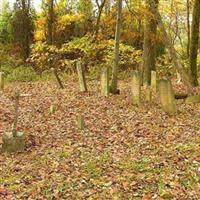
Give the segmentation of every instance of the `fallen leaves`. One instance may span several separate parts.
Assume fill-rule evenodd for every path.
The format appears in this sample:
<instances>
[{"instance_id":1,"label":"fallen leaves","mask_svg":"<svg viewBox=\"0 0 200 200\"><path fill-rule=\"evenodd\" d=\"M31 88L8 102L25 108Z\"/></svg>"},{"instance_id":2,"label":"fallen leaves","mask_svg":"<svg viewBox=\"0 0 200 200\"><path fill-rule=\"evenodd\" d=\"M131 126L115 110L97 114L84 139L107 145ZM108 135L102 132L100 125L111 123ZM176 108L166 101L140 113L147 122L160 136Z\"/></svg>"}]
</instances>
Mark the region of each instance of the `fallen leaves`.
<instances>
[{"instance_id":1,"label":"fallen leaves","mask_svg":"<svg viewBox=\"0 0 200 200\"><path fill-rule=\"evenodd\" d=\"M27 148L25 153L8 156L4 154L0 154L0 182L3 198L11 195L16 199L25 199L29 197L33 199L41 198L46 199L132 199L137 200L144 199L148 200L179 199L197 200L200 198L199 185L200 151L199 153L200 139L199 115L200 109L198 105L187 105L181 101L177 101L179 112L176 116L171 117L162 112L155 96L151 105L145 103L139 107L133 107L129 101L129 83L120 82L121 94L116 96L112 95L106 98L100 96L96 91L96 81L89 82L90 92L82 94L78 92L76 82L68 80L64 90L59 90L50 83L35 83L10 85L5 91L4 95L0 97L0 134L9 130L13 117L13 103L11 97L16 89L33 95L28 98L23 98L20 102L20 115L18 129L24 131L27 135ZM83 114L85 121L85 128L82 132L78 130L76 119L78 113Z\"/></svg>"}]
</instances>

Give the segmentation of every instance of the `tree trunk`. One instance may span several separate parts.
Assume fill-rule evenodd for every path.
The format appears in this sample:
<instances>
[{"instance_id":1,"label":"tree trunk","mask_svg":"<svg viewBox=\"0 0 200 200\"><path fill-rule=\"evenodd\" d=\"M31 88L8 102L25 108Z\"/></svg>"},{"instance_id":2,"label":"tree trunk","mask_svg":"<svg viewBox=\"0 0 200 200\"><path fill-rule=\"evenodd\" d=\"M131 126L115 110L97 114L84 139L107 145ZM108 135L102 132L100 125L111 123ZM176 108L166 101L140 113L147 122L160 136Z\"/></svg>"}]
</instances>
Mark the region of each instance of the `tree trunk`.
<instances>
[{"instance_id":1,"label":"tree trunk","mask_svg":"<svg viewBox=\"0 0 200 200\"><path fill-rule=\"evenodd\" d=\"M192 29L191 34L190 54L190 75L193 87L194 86L198 86L197 73L197 55L198 51L199 35L200 16L200 0L195 0L193 11Z\"/></svg>"},{"instance_id":2,"label":"tree trunk","mask_svg":"<svg viewBox=\"0 0 200 200\"><path fill-rule=\"evenodd\" d=\"M21 1L22 5L22 10L23 16L22 21L22 25L21 29L22 27L23 36L21 45L22 51L23 60L26 61L26 60L29 56L30 52L30 42L31 44L30 32L29 27L30 29L30 22L31 24L29 14L30 8L28 3L29 3L28 1L27 5L25 0L23 0Z\"/></svg>"},{"instance_id":3,"label":"tree trunk","mask_svg":"<svg viewBox=\"0 0 200 200\"><path fill-rule=\"evenodd\" d=\"M53 45L53 31L54 15L54 10L53 6L54 6L53 0L49 0L47 1L48 3L48 9L47 24L47 43L51 45L52 43Z\"/></svg>"},{"instance_id":4,"label":"tree trunk","mask_svg":"<svg viewBox=\"0 0 200 200\"><path fill-rule=\"evenodd\" d=\"M187 44L187 55L189 59L190 53L190 0L187 0L187 41L188 39Z\"/></svg>"},{"instance_id":5,"label":"tree trunk","mask_svg":"<svg viewBox=\"0 0 200 200\"><path fill-rule=\"evenodd\" d=\"M119 57L119 50L120 38L121 32L122 16L122 0L118 0L118 4L117 19L116 30L115 37L115 41L114 56L112 72L112 76L111 80L110 91L111 93L116 94L118 93L117 85L118 79L118 73Z\"/></svg>"},{"instance_id":6,"label":"tree trunk","mask_svg":"<svg viewBox=\"0 0 200 200\"><path fill-rule=\"evenodd\" d=\"M98 36L100 26L101 18L104 6L105 6L106 0L102 0L104 1L100 4L102 5L99 5L98 0L96 0L96 1L98 8L98 13L97 20L95 28L95 32L94 36L95 40Z\"/></svg>"},{"instance_id":7,"label":"tree trunk","mask_svg":"<svg viewBox=\"0 0 200 200\"><path fill-rule=\"evenodd\" d=\"M144 34L143 53L143 84L146 85L150 85L151 81L151 72L152 70L155 71L156 55L156 41L155 41L157 29L157 22L153 16L152 17L153 11L153 10L152 6L149 1L150 0L146 0L146 11L144 29ZM154 9L157 9L158 0L156 0L155 2L156 4L156 8Z\"/></svg>"},{"instance_id":8,"label":"tree trunk","mask_svg":"<svg viewBox=\"0 0 200 200\"><path fill-rule=\"evenodd\" d=\"M150 0L156 19L157 17L158 24L162 33L163 33L164 39L164 41L169 51L170 56L174 65L174 66L178 72L181 76L182 79L184 83L187 87L187 89L190 94L192 87L189 77L183 67L179 60L177 53L172 43L172 39L170 37L167 33L163 22L161 16L159 12L156 8L155 0Z\"/></svg>"}]
</instances>

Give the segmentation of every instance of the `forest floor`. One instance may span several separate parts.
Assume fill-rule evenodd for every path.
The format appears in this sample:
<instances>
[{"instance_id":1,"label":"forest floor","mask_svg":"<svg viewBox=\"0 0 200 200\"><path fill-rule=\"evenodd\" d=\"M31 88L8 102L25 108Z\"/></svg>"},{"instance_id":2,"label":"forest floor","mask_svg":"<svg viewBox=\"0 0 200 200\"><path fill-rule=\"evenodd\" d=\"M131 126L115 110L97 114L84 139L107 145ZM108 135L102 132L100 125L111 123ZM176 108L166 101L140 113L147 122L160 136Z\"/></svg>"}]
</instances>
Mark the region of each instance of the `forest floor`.
<instances>
[{"instance_id":1,"label":"forest floor","mask_svg":"<svg viewBox=\"0 0 200 200\"><path fill-rule=\"evenodd\" d=\"M76 80L71 80L64 84L66 89L61 90L56 88L53 83L44 82L11 84L6 87L4 94L0 93L0 135L11 129L14 108L12 96L15 91L19 90L24 93L32 94L32 97L25 97L20 100L20 116L18 129L28 134L26 152L13 155L0 154L0 199L39 199L90 199L141 200L160 199L200 200L200 104L187 104L182 100L177 100L178 113L174 116L169 116L162 111L156 96L151 103L144 103L139 107L131 105L130 86L129 82L120 82L121 94L116 96L100 97L99 86L96 81L89 81L89 92L82 94L78 92L78 85ZM85 118L86 127L84 131L79 131L76 122L77 113L82 113ZM53 105L56 112L50 112Z\"/></svg>"}]
</instances>

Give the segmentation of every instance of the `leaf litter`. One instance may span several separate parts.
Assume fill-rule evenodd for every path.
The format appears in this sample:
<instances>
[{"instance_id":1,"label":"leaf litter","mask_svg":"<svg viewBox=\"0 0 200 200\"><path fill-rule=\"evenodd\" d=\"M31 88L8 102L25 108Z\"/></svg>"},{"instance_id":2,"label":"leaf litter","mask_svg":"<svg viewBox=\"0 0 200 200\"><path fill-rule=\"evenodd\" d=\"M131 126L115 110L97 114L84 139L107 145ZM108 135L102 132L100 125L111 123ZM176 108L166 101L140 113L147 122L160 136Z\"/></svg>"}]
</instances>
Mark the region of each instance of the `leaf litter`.
<instances>
[{"instance_id":1,"label":"leaf litter","mask_svg":"<svg viewBox=\"0 0 200 200\"><path fill-rule=\"evenodd\" d=\"M68 80L63 90L58 89L53 84L45 82L9 84L4 93L0 93L0 134L10 130L13 117L14 104L12 98L15 90L33 95L20 100L20 113L18 130L25 132L27 136L26 152L13 155L0 154L0 199L130 199L146 199L159 199L196 200L200 199L200 130L199 126L200 118L200 108L198 104L185 104L183 100L177 101L178 113L174 116L167 115L161 109L158 99L154 96L152 103L144 103L139 107L133 106L131 102L129 82L120 82L121 94L116 96L100 97L97 81L89 81L89 93L79 93L77 81ZM84 117L86 126L84 131L77 130L76 117L80 112ZM183 89L177 87L178 91Z\"/></svg>"}]
</instances>

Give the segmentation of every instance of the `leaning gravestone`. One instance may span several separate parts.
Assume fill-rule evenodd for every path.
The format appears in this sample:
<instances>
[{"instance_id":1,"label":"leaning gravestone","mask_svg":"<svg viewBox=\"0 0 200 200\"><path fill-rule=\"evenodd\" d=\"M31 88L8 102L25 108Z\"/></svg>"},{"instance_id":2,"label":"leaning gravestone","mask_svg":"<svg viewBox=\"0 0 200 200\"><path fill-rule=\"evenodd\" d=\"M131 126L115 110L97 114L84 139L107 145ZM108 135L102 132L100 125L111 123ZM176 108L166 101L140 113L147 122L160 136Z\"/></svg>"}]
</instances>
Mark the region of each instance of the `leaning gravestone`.
<instances>
[{"instance_id":1,"label":"leaning gravestone","mask_svg":"<svg viewBox=\"0 0 200 200\"><path fill-rule=\"evenodd\" d=\"M14 152L20 152L24 151L25 147L25 136L23 132L17 132L17 127L19 111L19 101L20 95L21 94L17 93L15 95L15 106L14 121L13 125L12 130L13 131L4 133L3 138L3 143L2 148L3 152L11 153Z\"/></svg>"},{"instance_id":2,"label":"leaning gravestone","mask_svg":"<svg viewBox=\"0 0 200 200\"><path fill-rule=\"evenodd\" d=\"M156 71L151 71L151 87L153 92L156 93L157 85L157 78Z\"/></svg>"},{"instance_id":3,"label":"leaning gravestone","mask_svg":"<svg viewBox=\"0 0 200 200\"><path fill-rule=\"evenodd\" d=\"M2 72L0 72L0 91L3 91L4 89L4 73Z\"/></svg>"},{"instance_id":4,"label":"leaning gravestone","mask_svg":"<svg viewBox=\"0 0 200 200\"><path fill-rule=\"evenodd\" d=\"M132 88L131 86L132 100L134 105L140 105L141 99L141 75L139 71L134 71L132 77Z\"/></svg>"},{"instance_id":5,"label":"leaning gravestone","mask_svg":"<svg viewBox=\"0 0 200 200\"><path fill-rule=\"evenodd\" d=\"M79 59L77 62L77 70L79 81L80 91L83 92L87 92L87 87L86 83L85 72L81 64L81 62Z\"/></svg>"},{"instance_id":6,"label":"leaning gravestone","mask_svg":"<svg viewBox=\"0 0 200 200\"><path fill-rule=\"evenodd\" d=\"M171 81L165 79L161 79L158 84L158 89L160 97L161 104L163 109L166 113L172 114L176 113L177 110L176 109L175 98L172 86Z\"/></svg>"},{"instance_id":7,"label":"leaning gravestone","mask_svg":"<svg viewBox=\"0 0 200 200\"><path fill-rule=\"evenodd\" d=\"M64 86L55 68L51 68L51 70L54 76L58 86L60 89L64 89Z\"/></svg>"},{"instance_id":8,"label":"leaning gravestone","mask_svg":"<svg viewBox=\"0 0 200 200\"><path fill-rule=\"evenodd\" d=\"M106 67L102 69L101 78L101 95L104 96L108 96L109 94L109 69Z\"/></svg>"}]
</instances>

